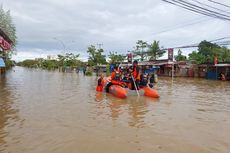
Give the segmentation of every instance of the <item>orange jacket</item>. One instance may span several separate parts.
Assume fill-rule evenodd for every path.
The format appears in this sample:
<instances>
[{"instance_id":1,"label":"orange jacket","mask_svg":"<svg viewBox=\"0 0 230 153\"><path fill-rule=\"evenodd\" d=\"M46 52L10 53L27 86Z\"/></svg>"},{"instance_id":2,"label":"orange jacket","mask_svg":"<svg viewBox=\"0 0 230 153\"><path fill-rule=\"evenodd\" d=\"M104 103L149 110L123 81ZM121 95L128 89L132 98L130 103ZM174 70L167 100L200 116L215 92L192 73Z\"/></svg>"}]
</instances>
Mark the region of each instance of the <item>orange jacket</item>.
<instances>
[{"instance_id":1,"label":"orange jacket","mask_svg":"<svg viewBox=\"0 0 230 153\"><path fill-rule=\"evenodd\" d=\"M120 80L121 74L119 70L116 70L112 72L111 75L111 79L114 80Z\"/></svg>"},{"instance_id":2,"label":"orange jacket","mask_svg":"<svg viewBox=\"0 0 230 153\"><path fill-rule=\"evenodd\" d=\"M133 69L133 73L132 74L134 78L134 79L139 80L140 80L140 72L139 67L134 67Z\"/></svg>"},{"instance_id":3,"label":"orange jacket","mask_svg":"<svg viewBox=\"0 0 230 153\"><path fill-rule=\"evenodd\" d=\"M98 80L98 84L96 88L96 91L102 92L103 90L104 83L104 79L103 78L99 78Z\"/></svg>"},{"instance_id":4,"label":"orange jacket","mask_svg":"<svg viewBox=\"0 0 230 153\"><path fill-rule=\"evenodd\" d=\"M98 81L98 86L103 86L104 84L104 79L103 78L99 78Z\"/></svg>"}]
</instances>

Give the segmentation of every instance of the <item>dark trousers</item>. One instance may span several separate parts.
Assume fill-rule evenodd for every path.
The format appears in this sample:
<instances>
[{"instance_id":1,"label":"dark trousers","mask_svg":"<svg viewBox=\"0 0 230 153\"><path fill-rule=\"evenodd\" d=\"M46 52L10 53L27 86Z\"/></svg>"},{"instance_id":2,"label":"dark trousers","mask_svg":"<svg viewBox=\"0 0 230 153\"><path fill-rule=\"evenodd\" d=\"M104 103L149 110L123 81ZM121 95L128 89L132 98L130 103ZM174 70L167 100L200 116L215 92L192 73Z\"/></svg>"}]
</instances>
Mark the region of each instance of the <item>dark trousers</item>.
<instances>
[{"instance_id":1,"label":"dark trousers","mask_svg":"<svg viewBox=\"0 0 230 153\"><path fill-rule=\"evenodd\" d=\"M138 91L139 89L139 80L136 80L135 82L137 89ZM133 80L132 80L131 84L132 82L132 88L130 89L135 90L136 90Z\"/></svg>"},{"instance_id":2,"label":"dark trousers","mask_svg":"<svg viewBox=\"0 0 230 153\"><path fill-rule=\"evenodd\" d=\"M110 81L106 86L106 92L109 93L109 88L112 84Z\"/></svg>"}]
</instances>

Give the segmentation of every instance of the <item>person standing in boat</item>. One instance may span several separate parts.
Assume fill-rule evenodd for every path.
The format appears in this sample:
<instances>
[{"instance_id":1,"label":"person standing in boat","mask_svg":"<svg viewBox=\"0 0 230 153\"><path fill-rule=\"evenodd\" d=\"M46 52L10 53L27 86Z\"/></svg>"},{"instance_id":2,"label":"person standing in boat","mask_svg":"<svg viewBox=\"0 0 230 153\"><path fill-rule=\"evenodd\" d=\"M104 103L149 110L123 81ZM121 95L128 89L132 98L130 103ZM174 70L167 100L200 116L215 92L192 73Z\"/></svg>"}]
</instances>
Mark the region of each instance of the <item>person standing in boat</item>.
<instances>
[{"instance_id":1,"label":"person standing in boat","mask_svg":"<svg viewBox=\"0 0 230 153\"><path fill-rule=\"evenodd\" d=\"M138 66L138 61L135 60L133 63L132 78L133 76L132 83L132 88L130 89L135 90L136 90L137 87L137 90L139 90L140 75L140 68ZM136 84L136 88L135 87Z\"/></svg>"}]
</instances>

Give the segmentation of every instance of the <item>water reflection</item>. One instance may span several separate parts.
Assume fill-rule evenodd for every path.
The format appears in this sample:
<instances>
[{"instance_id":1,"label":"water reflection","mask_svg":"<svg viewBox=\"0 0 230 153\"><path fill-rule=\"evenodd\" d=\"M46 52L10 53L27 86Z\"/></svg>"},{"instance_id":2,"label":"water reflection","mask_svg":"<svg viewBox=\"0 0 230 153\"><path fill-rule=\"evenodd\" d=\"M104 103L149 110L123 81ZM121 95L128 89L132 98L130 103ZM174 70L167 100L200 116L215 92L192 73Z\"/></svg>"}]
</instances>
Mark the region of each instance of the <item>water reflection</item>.
<instances>
[{"instance_id":1,"label":"water reflection","mask_svg":"<svg viewBox=\"0 0 230 153\"><path fill-rule=\"evenodd\" d=\"M123 114L125 110L125 107L127 104L128 103L123 100L114 100L112 101L108 104L109 106L110 111L111 113L110 115L111 119L115 121L116 120L120 117L119 116Z\"/></svg>"},{"instance_id":2,"label":"water reflection","mask_svg":"<svg viewBox=\"0 0 230 153\"><path fill-rule=\"evenodd\" d=\"M144 100L140 100L138 99L134 100L134 99L129 101L128 112L129 116L129 120L128 122L129 126L133 127L142 128L145 126L145 118L147 111L148 113L147 105L148 107L146 100L145 102L145 98L141 98Z\"/></svg>"},{"instance_id":3,"label":"water reflection","mask_svg":"<svg viewBox=\"0 0 230 153\"><path fill-rule=\"evenodd\" d=\"M8 79L5 75L1 75L3 76L0 76L0 114L0 152L2 152L6 149L7 143L6 139L10 134L10 128L18 125L16 125L19 120L18 114L18 110L14 104L15 95L13 95L12 90L13 86L10 86L7 79Z\"/></svg>"},{"instance_id":4,"label":"water reflection","mask_svg":"<svg viewBox=\"0 0 230 153\"><path fill-rule=\"evenodd\" d=\"M6 153L11 152L23 153L27 152L32 153L50 152L48 153L77 152L82 152L86 153L95 152L131 152L136 153L141 152L150 153L158 149L156 152L168 152L173 153L184 152L189 153L200 152L205 153L218 152L228 152L230 149L230 122L229 118L230 112L230 86L229 82L212 81L200 79L175 78L172 85L171 78L159 78L159 82L154 86L161 95L160 99L156 99L145 97L139 97L131 96L126 99L119 99L109 94L103 93L95 92L95 87L97 82L95 77L89 77L74 73L67 73L51 72L40 70L19 68L15 68L15 72L9 72L5 78L1 78L0 87L0 152Z\"/></svg>"}]
</instances>

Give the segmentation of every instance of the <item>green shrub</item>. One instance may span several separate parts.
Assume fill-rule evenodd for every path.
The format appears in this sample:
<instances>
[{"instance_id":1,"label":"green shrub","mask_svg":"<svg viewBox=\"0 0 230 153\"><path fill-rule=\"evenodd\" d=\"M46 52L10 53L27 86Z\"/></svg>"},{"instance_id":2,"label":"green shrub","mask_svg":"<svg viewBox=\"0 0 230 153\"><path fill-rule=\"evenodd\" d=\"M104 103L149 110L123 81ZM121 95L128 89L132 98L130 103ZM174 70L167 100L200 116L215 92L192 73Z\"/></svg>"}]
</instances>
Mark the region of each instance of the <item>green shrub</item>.
<instances>
[{"instance_id":1,"label":"green shrub","mask_svg":"<svg viewBox=\"0 0 230 153\"><path fill-rule=\"evenodd\" d=\"M86 76L92 76L94 74L90 71L86 71Z\"/></svg>"}]
</instances>

